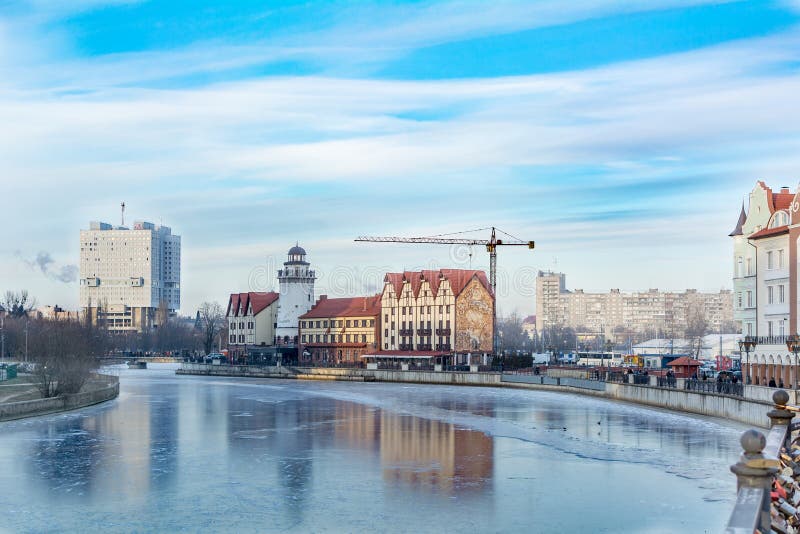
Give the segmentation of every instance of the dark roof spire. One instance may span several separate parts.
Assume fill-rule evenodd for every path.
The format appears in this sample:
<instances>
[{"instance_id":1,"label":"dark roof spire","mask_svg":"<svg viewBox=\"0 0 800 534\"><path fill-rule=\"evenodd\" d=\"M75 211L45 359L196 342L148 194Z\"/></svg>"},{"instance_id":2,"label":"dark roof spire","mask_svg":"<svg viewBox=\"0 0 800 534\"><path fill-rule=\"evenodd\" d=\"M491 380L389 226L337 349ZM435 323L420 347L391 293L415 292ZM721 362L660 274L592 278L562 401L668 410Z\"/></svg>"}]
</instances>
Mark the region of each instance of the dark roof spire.
<instances>
[{"instance_id":1,"label":"dark roof spire","mask_svg":"<svg viewBox=\"0 0 800 534\"><path fill-rule=\"evenodd\" d=\"M738 221L735 228L728 236L734 237L733 236L743 235L743 225L745 224L747 217L745 210L744 203L743 203Z\"/></svg>"}]
</instances>

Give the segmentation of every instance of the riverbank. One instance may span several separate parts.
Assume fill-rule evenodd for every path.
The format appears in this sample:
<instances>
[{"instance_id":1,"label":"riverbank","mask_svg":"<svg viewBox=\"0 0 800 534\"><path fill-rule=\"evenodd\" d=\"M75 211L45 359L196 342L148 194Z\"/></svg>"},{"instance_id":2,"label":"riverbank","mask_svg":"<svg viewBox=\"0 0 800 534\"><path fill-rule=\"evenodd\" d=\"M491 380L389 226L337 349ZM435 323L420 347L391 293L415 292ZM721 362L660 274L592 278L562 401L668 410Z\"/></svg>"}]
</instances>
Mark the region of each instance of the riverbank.
<instances>
[{"instance_id":1,"label":"riverbank","mask_svg":"<svg viewBox=\"0 0 800 534\"><path fill-rule=\"evenodd\" d=\"M0 403L0 422L30 417L34 417L78 409L115 399L119 394L119 379L115 376L97 374L90 378L79 393L50 398L44 398Z\"/></svg>"},{"instance_id":2,"label":"riverbank","mask_svg":"<svg viewBox=\"0 0 800 534\"><path fill-rule=\"evenodd\" d=\"M518 388L567 393L575 393L698 415L722 418L767 429L770 423L766 413L774 405L757 397L756 392L751 396L744 397L708 392L689 391L682 388L663 387L591 380L576 378L472 372L457 372L292 367L268 367L254 368L247 366L198 364L184 363L175 374L236 377L379 382L388 382Z\"/></svg>"}]
</instances>

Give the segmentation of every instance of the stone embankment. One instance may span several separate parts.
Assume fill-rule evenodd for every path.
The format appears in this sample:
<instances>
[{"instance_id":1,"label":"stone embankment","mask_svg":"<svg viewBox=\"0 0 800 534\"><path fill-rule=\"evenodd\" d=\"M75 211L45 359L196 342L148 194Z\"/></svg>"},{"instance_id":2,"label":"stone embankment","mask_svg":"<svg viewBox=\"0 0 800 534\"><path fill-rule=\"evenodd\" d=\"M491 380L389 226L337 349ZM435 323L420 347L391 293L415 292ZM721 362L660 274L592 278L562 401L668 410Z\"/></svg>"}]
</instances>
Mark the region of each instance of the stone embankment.
<instances>
[{"instance_id":1,"label":"stone embankment","mask_svg":"<svg viewBox=\"0 0 800 534\"><path fill-rule=\"evenodd\" d=\"M4 421L37 416L77 409L101 403L116 398L119 394L119 380L117 376L101 375L94 375L79 393L50 398L45 398L14 402L0 403L0 421Z\"/></svg>"},{"instance_id":2,"label":"stone embankment","mask_svg":"<svg viewBox=\"0 0 800 534\"><path fill-rule=\"evenodd\" d=\"M684 388L684 383L679 378L676 387L659 387L654 379L646 384L610 382L585 378L586 374L567 376L534 375L469 372L417 371L337 368L280 367L258 367L217 365L184 363L176 374L244 377L377 382L401 382L429 384L483 386L531 389L588 395L700 415L724 418L764 428L769 427L769 420L764 413L773 404L767 400L774 389L747 386L744 396L739 396L710 392L691 391Z\"/></svg>"}]
</instances>

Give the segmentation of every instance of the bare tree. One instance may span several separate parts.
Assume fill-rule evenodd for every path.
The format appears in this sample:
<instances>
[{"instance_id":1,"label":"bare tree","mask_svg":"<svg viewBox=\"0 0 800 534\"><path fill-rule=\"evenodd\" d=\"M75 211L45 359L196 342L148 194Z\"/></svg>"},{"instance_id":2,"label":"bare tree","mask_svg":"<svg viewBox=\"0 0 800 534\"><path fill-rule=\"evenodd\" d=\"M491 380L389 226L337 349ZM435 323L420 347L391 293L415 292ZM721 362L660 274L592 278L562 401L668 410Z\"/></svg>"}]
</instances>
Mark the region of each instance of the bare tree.
<instances>
[{"instance_id":1,"label":"bare tree","mask_svg":"<svg viewBox=\"0 0 800 534\"><path fill-rule=\"evenodd\" d=\"M90 375L97 367L97 358L104 348L104 334L90 327L69 321L47 321L39 320L31 323L32 327L30 346L31 359L36 363L33 373L43 397L49 397L79 392Z\"/></svg>"},{"instance_id":2,"label":"bare tree","mask_svg":"<svg viewBox=\"0 0 800 534\"><path fill-rule=\"evenodd\" d=\"M697 303L691 305L687 311L687 326L685 332L687 339L691 340L692 347L694 352L694 357L698 358L702 349L703 338L707 332L708 326L702 306Z\"/></svg>"},{"instance_id":3,"label":"bare tree","mask_svg":"<svg viewBox=\"0 0 800 534\"><path fill-rule=\"evenodd\" d=\"M34 308L36 304L35 299L30 297L27 290L23 290L18 292L10 291L6 291L2 305L8 315L15 318L26 317L30 311Z\"/></svg>"},{"instance_id":4,"label":"bare tree","mask_svg":"<svg viewBox=\"0 0 800 534\"><path fill-rule=\"evenodd\" d=\"M515 311L507 317L503 318L498 321L498 332L500 339L501 350L523 350L529 347L531 342L522 327L522 319Z\"/></svg>"},{"instance_id":5,"label":"bare tree","mask_svg":"<svg viewBox=\"0 0 800 534\"><path fill-rule=\"evenodd\" d=\"M225 318L222 307L218 302L204 302L200 308L200 316L202 341L205 354L209 354L213 349L215 339L220 333L224 326Z\"/></svg>"}]
</instances>

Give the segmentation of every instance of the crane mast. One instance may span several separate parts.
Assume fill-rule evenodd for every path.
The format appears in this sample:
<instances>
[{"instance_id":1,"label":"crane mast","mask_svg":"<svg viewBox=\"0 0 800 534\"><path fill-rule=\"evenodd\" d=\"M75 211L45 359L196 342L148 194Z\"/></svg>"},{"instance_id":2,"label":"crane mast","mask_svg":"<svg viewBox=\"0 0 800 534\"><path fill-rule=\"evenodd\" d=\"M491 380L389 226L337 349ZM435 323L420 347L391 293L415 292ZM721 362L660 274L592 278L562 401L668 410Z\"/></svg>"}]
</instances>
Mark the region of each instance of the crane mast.
<instances>
[{"instance_id":1,"label":"crane mast","mask_svg":"<svg viewBox=\"0 0 800 534\"><path fill-rule=\"evenodd\" d=\"M457 245L484 245L489 255L489 282L493 298L493 333L492 340L493 354L497 355L497 326L496 293L497 246L525 246L529 249L535 249L535 241L524 241L506 234L513 239L509 241L497 238L497 228L492 226L490 239L455 238L442 236L420 237L392 237L360 236L354 240L358 242L397 243ZM489 230L487 228L474 231Z\"/></svg>"}]
</instances>

